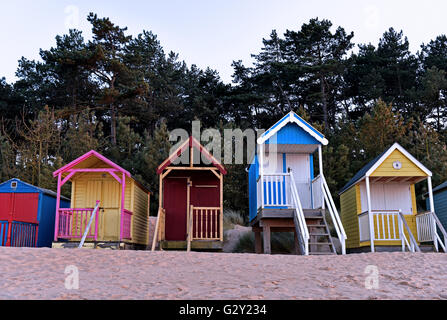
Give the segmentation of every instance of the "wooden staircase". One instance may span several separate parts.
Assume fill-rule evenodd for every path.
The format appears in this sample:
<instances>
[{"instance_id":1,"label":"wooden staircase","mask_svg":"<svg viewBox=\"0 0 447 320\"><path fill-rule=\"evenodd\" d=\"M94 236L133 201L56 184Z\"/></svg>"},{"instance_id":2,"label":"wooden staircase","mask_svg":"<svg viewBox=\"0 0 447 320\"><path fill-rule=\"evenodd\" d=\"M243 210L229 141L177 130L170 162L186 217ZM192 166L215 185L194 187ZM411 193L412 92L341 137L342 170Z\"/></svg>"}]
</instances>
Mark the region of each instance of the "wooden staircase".
<instances>
[{"instance_id":1,"label":"wooden staircase","mask_svg":"<svg viewBox=\"0 0 447 320\"><path fill-rule=\"evenodd\" d=\"M309 232L310 239L309 240L309 255L336 255L336 250L325 216L325 210L321 209L316 210L303 210Z\"/></svg>"}]
</instances>

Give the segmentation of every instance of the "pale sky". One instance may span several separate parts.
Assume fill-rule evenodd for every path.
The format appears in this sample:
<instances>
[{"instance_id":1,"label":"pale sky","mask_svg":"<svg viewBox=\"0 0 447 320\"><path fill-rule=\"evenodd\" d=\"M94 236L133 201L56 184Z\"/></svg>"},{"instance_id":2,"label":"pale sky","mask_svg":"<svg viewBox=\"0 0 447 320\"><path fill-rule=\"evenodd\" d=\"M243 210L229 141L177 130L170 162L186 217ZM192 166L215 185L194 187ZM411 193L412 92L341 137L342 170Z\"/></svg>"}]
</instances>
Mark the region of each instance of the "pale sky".
<instances>
[{"instance_id":1,"label":"pale sky","mask_svg":"<svg viewBox=\"0 0 447 320\"><path fill-rule=\"evenodd\" d=\"M22 56L31 59L39 59L39 48L48 49L55 45L55 35L67 33L69 28L81 29L88 40L91 34L89 25L86 19L89 12L95 12L101 17L108 16L115 24L129 27L129 34L136 35L143 30L150 30L157 35L166 52L171 50L180 54L180 59L186 61L188 65L195 64L202 68L210 67L218 71L224 82L230 82L233 71L231 64L233 60L243 60L246 65L250 65L252 61L250 54L259 52L262 45L262 38L267 38L274 28L282 35L286 29L299 30L302 24L315 17L330 19L335 26L343 26L347 32L354 31L356 44L370 42L376 45L383 32L391 26L398 30L403 29L404 33L409 39L412 52L418 51L421 43L427 43L438 35L447 33L447 2L443 0L389 0L385 1L343 0L332 1L326 0L175 0L164 1L160 0L69 0L0 0L0 77L6 77L8 82L14 81L17 62Z\"/></svg>"}]
</instances>

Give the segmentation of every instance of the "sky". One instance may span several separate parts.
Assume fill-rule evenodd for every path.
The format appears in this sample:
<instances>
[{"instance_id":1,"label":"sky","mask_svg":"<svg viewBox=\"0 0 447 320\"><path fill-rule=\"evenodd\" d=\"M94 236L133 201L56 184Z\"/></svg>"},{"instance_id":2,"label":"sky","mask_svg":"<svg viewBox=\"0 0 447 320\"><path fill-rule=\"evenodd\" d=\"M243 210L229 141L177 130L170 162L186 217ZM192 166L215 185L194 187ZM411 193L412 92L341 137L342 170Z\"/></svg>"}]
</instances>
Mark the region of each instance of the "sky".
<instances>
[{"instance_id":1,"label":"sky","mask_svg":"<svg viewBox=\"0 0 447 320\"><path fill-rule=\"evenodd\" d=\"M348 32L353 31L355 35L353 40L356 44L365 43L377 44L382 34L390 27L404 31L410 42L411 49L414 53L418 51L422 43L427 43L438 35L447 33L447 20L444 15L447 10L447 1L443 0L374 0L339 0L335 1L321 0L173 0L166 1L158 0L68 0L0 0L0 78L5 76L8 82L16 81L15 74L18 65L17 61L23 56L29 59L39 59L39 50L55 47L55 36L67 33L70 28L81 29L88 40L91 36L90 24L85 20L89 12L97 13L101 17L108 17L116 24L122 27L127 26L129 34L136 35L145 30L150 30L157 36L166 52L175 51L188 65L195 64L202 68L210 67L218 71L224 82L230 83L233 72L231 65L234 60L242 60L247 67L253 62L251 55L259 52L262 47L262 38L268 38L274 28L281 35L287 30L299 30L302 24L316 17L332 20L334 27L341 26Z\"/></svg>"}]
</instances>

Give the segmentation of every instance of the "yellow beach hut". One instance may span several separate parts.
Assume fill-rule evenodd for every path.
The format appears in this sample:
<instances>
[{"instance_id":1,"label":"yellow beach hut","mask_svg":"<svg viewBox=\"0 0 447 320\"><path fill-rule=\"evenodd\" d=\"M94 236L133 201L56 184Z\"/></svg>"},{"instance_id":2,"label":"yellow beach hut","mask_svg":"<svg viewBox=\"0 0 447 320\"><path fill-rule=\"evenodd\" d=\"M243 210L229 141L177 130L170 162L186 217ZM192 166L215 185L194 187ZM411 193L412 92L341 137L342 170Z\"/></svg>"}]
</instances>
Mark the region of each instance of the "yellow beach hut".
<instances>
[{"instance_id":1,"label":"yellow beach hut","mask_svg":"<svg viewBox=\"0 0 447 320\"><path fill-rule=\"evenodd\" d=\"M137 181L129 172L97 152L93 150L56 171L52 174L58 179L54 246L59 247L74 245L84 240L93 247L101 247L138 248L145 249L149 240L149 222L150 190ZM71 184L71 205L69 209L60 207L61 187L70 180Z\"/></svg>"},{"instance_id":2,"label":"yellow beach hut","mask_svg":"<svg viewBox=\"0 0 447 320\"><path fill-rule=\"evenodd\" d=\"M340 191L341 219L347 234L347 248L348 252L408 250L414 252L420 250L422 235L431 230L431 226L425 223L419 216L416 203L415 184L425 181L427 182L430 201L433 209L433 198L431 180L432 173L400 145L395 143L360 170Z\"/></svg>"}]
</instances>

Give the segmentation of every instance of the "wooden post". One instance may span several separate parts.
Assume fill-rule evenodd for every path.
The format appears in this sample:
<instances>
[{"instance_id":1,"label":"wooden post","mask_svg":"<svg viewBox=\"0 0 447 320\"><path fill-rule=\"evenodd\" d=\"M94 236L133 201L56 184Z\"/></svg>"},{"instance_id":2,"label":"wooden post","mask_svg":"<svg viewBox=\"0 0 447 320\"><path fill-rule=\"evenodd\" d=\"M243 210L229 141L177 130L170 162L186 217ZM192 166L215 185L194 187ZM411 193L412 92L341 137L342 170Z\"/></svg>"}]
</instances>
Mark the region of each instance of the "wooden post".
<instances>
[{"instance_id":1,"label":"wooden post","mask_svg":"<svg viewBox=\"0 0 447 320\"><path fill-rule=\"evenodd\" d=\"M261 191L261 209L265 208L264 207L264 178L263 180L264 174L264 146L262 143L259 147L259 171L260 175Z\"/></svg>"},{"instance_id":2,"label":"wooden post","mask_svg":"<svg viewBox=\"0 0 447 320\"><path fill-rule=\"evenodd\" d=\"M294 231L294 244L295 254L298 255L300 254L300 249L298 237L296 231Z\"/></svg>"},{"instance_id":3,"label":"wooden post","mask_svg":"<svg viewBox=\"0 0 447 320\"><path fill-rule=\"evenodd\" d=\"M56 241L58 240L58 236L59 218L60 201L61 191L61 173L59 173L58 176L57 189L56 208L55 228L54 237L54 241Z\"/></svg>"},{"instance_id":4,"label":"wooden post","mask_svg":"<svg viewBox=\"0 0 447 320\"><path fill-rule=\"evenodd\" d=\"M374 221L372 211L371 199L370 190L370 185L369 176L366 176L365 180L367 196L367 203L369 222L370 240L371 252L375 252L374 244L375 232Z\"/></svg>"},{"instance_id":5,"label":"wooden post","mask_svg":"<svg viewBox=\"0 0 447 320\"><path fill-rule=\"evenodd\" d=\"M261 232L258 230L254 230L255 236L255 250L256 254L261 254L262 252L262 247Z\"/></svg>"},{"instance_id":6,"label":"wooden post","mask_svg":"<svg viewBox=\"0 0 447 320\"><path fill-rule=\"evenodd\" d=\"M121 210L120 229L120 242L122 241L123 237L124 216L125 204L125 194L126 182L126 178L125 173L122 173L121 184L122 188L121 201Z\"/></svg>"},{"instance_id":7,"label":"wooden post","mask_svg":"<svg viewBox=\"0 0 447 320\"><path fill-rule=\"evenodd\" d=\"M223 211L223 175L221 172L220 177L220 241L223 241L223 231L224 233L223 226L224 219L223 216L224 212Z\"/></svg>"},{"instance_id":8,"label":"wooden post","mask_svg":"<svg viewBox=\"0 0 447 320\"><path fill-rule=\"evenodd\" d=\"M430 210L431 214L434 214L435 213L433 196L432 183L430 175L427 179L428 188L429 198ZM430 220L432 223L431 227L433 231L432 232L433 237L433 241L435 248L437 252L439 251L437 238L436 233L436 223L433 217L431 215L430 217L431 219Z\"/></svg>"},{"instance_id":9,"label":"wooden post","mask_svg":"<svg viewBox=\"0 0 447 320\"><path fill-rule=\"evenodd\" d=\"M321 197L321 207L324 211L325 207L324 188L323 185L323 161L322 152L322 148L321 143L318 147L319 168L320 179Z\"/></svg>"},{"instance_id":10,"label":"wooden post","mask_svg":"<svg viewBox=\"0 0 447 320\"><path fill-rule=\"evenodd\" d=\"M270 226L269 224L265 224L263 227L263 237L264 253L267 254L271 254L271 231Z\"/></svg>"},{"instance_id":11,"label":"wooden post","mask_svg":"<svg viewBox=\"0 0 447 320\"><path fill-rule=\"evenodd\" d=\"M187 226L188 230L187 235L187 252L190 252L191 250L191 243L193 235L192 234L193 227L192 225L194 208L192 205L188 208L187 219Z\"/></svg>"}]
</instances>

